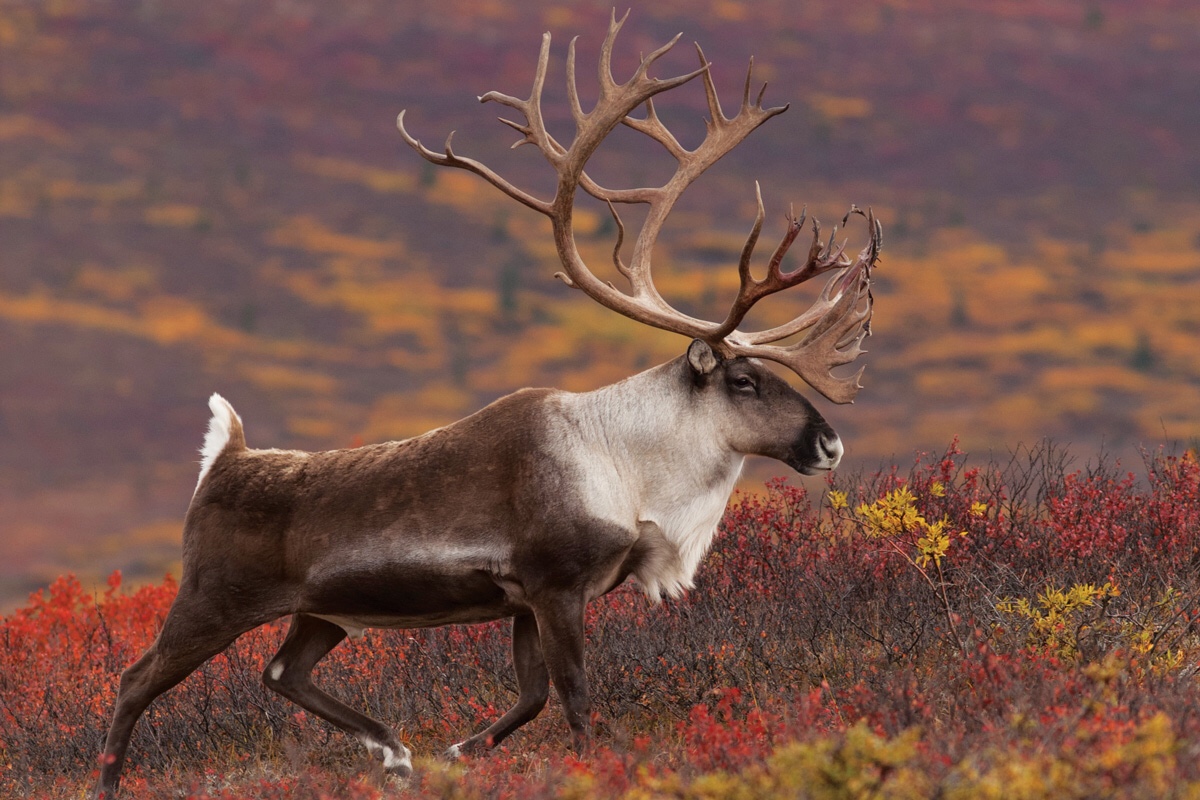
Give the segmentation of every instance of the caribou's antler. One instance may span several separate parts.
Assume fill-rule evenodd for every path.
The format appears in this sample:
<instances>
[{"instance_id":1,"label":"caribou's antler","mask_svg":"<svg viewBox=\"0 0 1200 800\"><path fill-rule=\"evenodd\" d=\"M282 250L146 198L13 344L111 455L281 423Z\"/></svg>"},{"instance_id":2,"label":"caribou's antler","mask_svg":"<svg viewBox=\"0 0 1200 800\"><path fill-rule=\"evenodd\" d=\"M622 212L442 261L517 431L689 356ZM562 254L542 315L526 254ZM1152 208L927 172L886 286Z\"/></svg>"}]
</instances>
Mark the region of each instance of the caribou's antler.
<instances>
[{"instance_id":1,"label":"caribou's antler","mask_svg":"<svg viewBox=\"0 0 1200 800\"><path fill-rule=\"evenodd\" d=\"M759 192L757 217L739 262L740 288L726 319L719 323L692 318L669 305L653 285L650 253L668 214L687 186L769 118L786 111L788 107L763 108L764 85L752 102L753 60L748 70L740 108L732 119L724 115L703 53L697 45L700 67L692 72L664 80L648 77L648 69L679 40L679 35L643 59L630 79L618 85L611 73L612 47L627 15L618 21L614 13L599 56L599 98L590 112L582 110L575 82L575 40L569 44L566 67L568 97L575 126L574 139L565 147L547 131L540 105L549 56L550 34L544 34L532 90L528 100L489 91L479 100L496 102L520 112L526 121L500 120L523 135L514 145L533 144L553 167L558 177L555 196L547 202L517 187L480 162L454 154L449 136L442 154L428 149L406 131L402 111L396 122L406 142L431 163L473 171L516 200L550 217L563 270L556 275L603 305L637 321L705 341L728 356L762 357L786 365L833 402L851 402L857 391L859 374L837 378L830 370L854 360L861 351L861 340L868 334L871 313L870 272L878 256L882 228L872 214L852 207L851 212L867 217L871 241L853 261L844 254L845 244L821 243L819 225L813 221L813 238L805 264L787 273L782 270L783 257L804 226L805 214L788 218L788 229L769 262L767 276L759 281L751 275L750 261L765 217ZM658 187L611 189L599 185L583 170L599 144L621 123L652 138L677 160L677 169L669 181ZM619 229L613 263L630 284L628 293L599 278L586 266L574 242L572 219L576 193L579 188L607 203ZM652 97L702 76L710 115L704 140L692 151L683 147L657 116ZM788 323L765 331L744 332L737 329L752 306L762 298L830 271L835 271L811 308ZM625 231L614 205L640 202L649 206L646 219L636 238L628 265L619 256ZM803 338L791 345L771 344L805 332ZM638 119L629 115L645 103L647 116Z\"/></svg>"}]
</instances>

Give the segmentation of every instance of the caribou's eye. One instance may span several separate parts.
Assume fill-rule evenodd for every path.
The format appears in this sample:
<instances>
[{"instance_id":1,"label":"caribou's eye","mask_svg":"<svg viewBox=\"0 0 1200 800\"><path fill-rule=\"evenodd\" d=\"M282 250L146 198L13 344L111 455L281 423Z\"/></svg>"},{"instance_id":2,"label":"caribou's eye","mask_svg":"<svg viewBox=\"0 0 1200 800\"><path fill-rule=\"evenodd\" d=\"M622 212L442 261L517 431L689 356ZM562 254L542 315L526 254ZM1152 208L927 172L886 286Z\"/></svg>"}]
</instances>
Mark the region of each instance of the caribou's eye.
<instances>
[{"instance_id":1,"label":"caribou's eye","mask_svg":"<svg viewBox=\"0 0 1200 800\"><path fill-rule=\"evenodd\" d=\"M755 382L748 376L742 375L734 378L732 383L736 390L752 392L756 390Z\"/></svg>"}]
</instances>

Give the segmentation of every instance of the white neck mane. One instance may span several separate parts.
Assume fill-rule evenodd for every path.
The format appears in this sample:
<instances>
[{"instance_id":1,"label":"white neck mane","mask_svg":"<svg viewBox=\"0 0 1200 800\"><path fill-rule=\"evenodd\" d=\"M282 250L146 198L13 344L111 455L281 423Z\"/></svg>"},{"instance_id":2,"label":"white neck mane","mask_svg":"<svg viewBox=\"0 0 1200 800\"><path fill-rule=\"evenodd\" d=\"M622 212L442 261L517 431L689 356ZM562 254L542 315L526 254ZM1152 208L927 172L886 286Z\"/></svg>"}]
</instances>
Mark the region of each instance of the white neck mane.
<instances>
[{"instance_id":1,"label":"white neck mane","mask_svg":"<svg viewBox=\"0 0 1200 800\"><path fill-rule=\"evenodd\" d=\"M662 592L675 598L693 586L693 576L709 548L743 464L745 457L729 448L713 422L686 392L678 391L680 362L671 362L594 392L561 396L563 414L572 423L566 436L572 440L584 480L589 511L598 518L612 521L643 536L658 536L671 546L670 558L655 559L635 575L647 594L657 600Z\"/></svg>"}]
</instances>

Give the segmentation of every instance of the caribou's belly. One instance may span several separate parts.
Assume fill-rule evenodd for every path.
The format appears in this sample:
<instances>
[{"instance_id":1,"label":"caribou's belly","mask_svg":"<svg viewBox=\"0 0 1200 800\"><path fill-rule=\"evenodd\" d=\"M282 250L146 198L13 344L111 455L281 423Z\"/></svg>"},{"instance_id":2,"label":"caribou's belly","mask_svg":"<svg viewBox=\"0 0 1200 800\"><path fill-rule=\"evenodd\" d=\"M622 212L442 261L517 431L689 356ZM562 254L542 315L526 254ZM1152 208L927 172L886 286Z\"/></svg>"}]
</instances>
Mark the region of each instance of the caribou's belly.
<instances>
[{"instance_id":1,"label":"caribou's belly","mask_svg":"<svg viewBox=\"0 0 1200 800\"><path fill-rule=\"evenodd\" d=\"M441 614L413 616L393 616L375 613L358 615L330 614L308 614L310 615L331 622L343 628L351 638L359 638L367 628L392 629L411 629L435 627L453 624L475 624L489 622L514 616L516 612L510 607L501 605L489 607L479 607L468 609L458 609Z\"/></svg>"},{"instance_id":2,"label":"caribou's belly","mask_svg":"<svg viewBox=\"0 0 1200 800\"><path fill-rule=\"evenodd\" d=\"M430 558L428 553L372 558L365 554L331 560L310 571L295 610L334 622L350 631L371 627L402 628L430 627L448 624L485 622L513 615L527 609L497 579L503 570L493 561L446 547L440 558Z\"/></svg>"}]
</instances>

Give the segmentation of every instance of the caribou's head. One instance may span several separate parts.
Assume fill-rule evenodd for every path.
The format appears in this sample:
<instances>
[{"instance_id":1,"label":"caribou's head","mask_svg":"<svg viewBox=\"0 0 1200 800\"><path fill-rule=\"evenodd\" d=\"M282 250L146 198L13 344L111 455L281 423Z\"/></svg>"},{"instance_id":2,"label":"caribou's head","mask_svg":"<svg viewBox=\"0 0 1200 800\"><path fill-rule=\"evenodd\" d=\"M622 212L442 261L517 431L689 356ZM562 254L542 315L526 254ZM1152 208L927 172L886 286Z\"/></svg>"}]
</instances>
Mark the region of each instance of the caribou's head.
<instances>
[{"instance_id":1,"label":"caribou's head","mask_svg":"<svg viewBox=\"0 0 1200 800\"><path fill-rule=\"evenodd\" d=\"M694 340L685 355L694 398L726 446L739 454L767 456L782 461L802 474L811 475L836 468L843 454L843 446L837 434L810 402L760 361L742 356L723 358L702 340Z\"/></svg>"}]
</instances>

